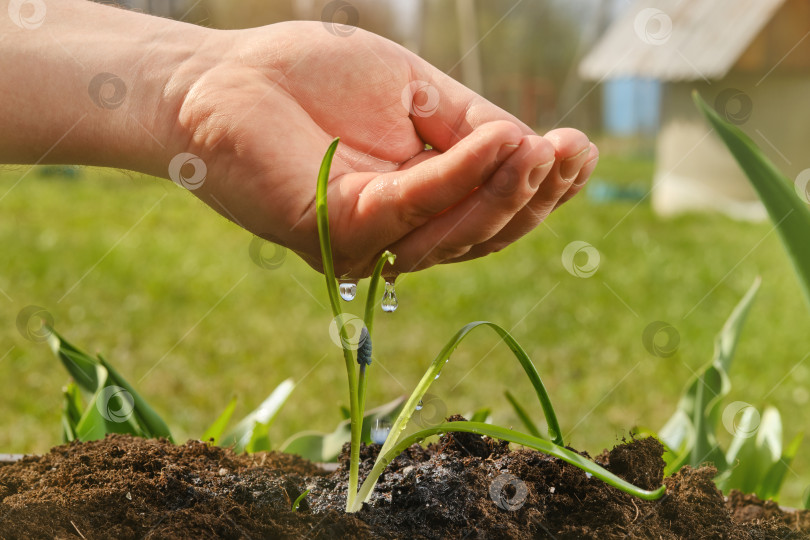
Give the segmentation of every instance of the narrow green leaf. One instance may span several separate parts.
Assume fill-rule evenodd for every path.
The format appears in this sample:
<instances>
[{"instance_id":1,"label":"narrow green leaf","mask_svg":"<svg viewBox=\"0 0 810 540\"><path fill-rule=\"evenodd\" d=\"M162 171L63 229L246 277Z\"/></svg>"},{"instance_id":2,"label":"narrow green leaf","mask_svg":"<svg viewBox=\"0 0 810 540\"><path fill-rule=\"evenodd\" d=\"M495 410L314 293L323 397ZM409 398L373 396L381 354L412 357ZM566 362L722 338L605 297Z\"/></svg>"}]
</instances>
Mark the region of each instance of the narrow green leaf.
<instances>
[{"instance_id":1,"label":"narrow green leaf","mask_svg":"<svg viewBox=\"0 0 810 540\"><path fill-rule=\"evenodd\" d=\"M62 363L63 365L79 386L82 389L93 395L98 389L98 381L96 377L96 366L99 364L97 360L77 348L67 341L58 333L53 328L49 328L49 333L47 342L52 351Z\"/></svg>"},{"instance_id":2,"label":"narrow green leaf","mask_svg":"<svg viewBox=\"0 0 810 540\"><path fill-rule=\"evenodd\" d=\"M311 489L307 489L299 495L293 503L291 509L292 512L296 512L299 508L300 504L306 497L309 493L310 493Z\"/></svg>"},{"instance_id":3,"label":"narrow green leaf","mask_svg":"<svg viewBox=\"0 0 810 540\"><path fill-rule=\"evenodd\" d=\"M63 409L61 418L62 432L62 443L71 442L77 438L76 433L76 428L82 416L83 402L78 386L74 382L70 382L63 390Z\"/></svg>"},{"instance_id":4,"label":"narrow green leaf","mask_svg":"<svg viewBox=\"0 0 810 540\"><path fill-rule=\"evenodd\" d=\"M238 453L243 451L255 440L253 432L257 432L256 438L264 430L271 425L281 408L287 400L295 386L293 379L287 379L278 385L272 392L259 406L240 421L221 441L220 446L234 446L234 451Z\"/></svg>"},{"instance_id":5,"label":"narrow green leaf","mask_svg":"<svg viewBox=\"0 0 810 540\"><path fill-rule=\"evenodd\" d=\"M320 168L316 188L316 212L322 260L322 267L325 278L330 304L335 318L341 313L340 301L334 267L329 226L327 196L329 174L333 158L339 142L339 138L335 138L327 149Z\"/></svg>"},{"instance_id":6,"label":"narrow green leaf","mask_svg":"<svg viewBox=\"0 0 810 540\"><path fill-rule=\"evenodd\" d=\"M469 332L480 326L487 326L494 330L509 348L524 370L536 392L545 416L550 437L556 445L563 445L562 433L554 410L547 392L533 363L526 353L513 337L505 329L494 323L486 321L479 321L466 324L445 346L440 352L429 367L405 404L403 409L395 421L391 429L393 436L389 436L383 445L378 458L386 454L397 442L399 434L403 433L417 406L431 385L439 375L452 354ZM365 491L365 497L369 497L374 485ZM364 489L369 481L368 477L363 484Z\"/></svg>"},{"instance_id":7,"label":"narrow green leaf","mask_svg":"<svg viewBox=\"0 0 810 540\"><path fill-rule=\"evenodd\" d=\"M693 101L717 132L743 170L760 197L779 233L795 270L806 299L810 306L810 245L807 238L810 227L810 210L805 202L798 197L793 183L782 174L747 135L735 126L721 119L719 115L705 103L697 92L693 92Z\"/></svg>"},{"instance_id":8,"label":"narrow green leaf","mask_svg":"<svg viewBox=\"0 0 810 540\"><path fill-rule=\"evenodd\" d=\"M130 420L137 423L139 430L145 438L156 438L163 437L174 443L174 441L168 426L162 418L134 388L129 382L120 375L100 354L98 359L109 375L108 383L122 388L129 393L134 405L133 413Z\"/></svg>"},{"instance_id":9,"label":"narrow green leaf","mask_svg":"<svg viewBox=\"0 0 810 540\"><path fill-rule=\"evenodd\" d=\"M723 399L730 392L731 386L728 374L741 330L761 282L760 278L756 278L746 294L737 305L715 339L713 360L692 377L680 399L676 411L659 432L662 442L679 457L673 463L679 468L684 462L696 466L709 460L722 472L729 466L716 438L716 428L719 420L720 406ZM667 473L674 473L678 468L668 466Z\"/></svg>"},{"instance_id":10,"label":"narrow green leaf","mask_svg":"<svg viewBox=\"0 0 810 540\"><path fill-rule=\"evenodd\" d=\"M237 402L237 398L233 397L218 418L206 429L201 439L206 442L213 440L212 444L216 445L223 433L235 410Z\"/></svg>"},{"instance_id":11,"label":"narrow green leaf","mask_svg":"<svg viewBox=\"0 0 810 540\"><path fill-rule=\"evenodd\" d=\"M268 452L272 450L271 443L269 436L269 431L270 423L263 423L257 422L251 434L250 440L245 447L244 451L249 454L263 451Z\"/></svg>"},{"instance_id":12,"label":"narrow green leaf","mask_svg":"<svg viewBox=\"0 0 810 540\"><path fill-rule=\"evenodd\" d=\"M487 423L487 421L491 415L491 408L482 408L477 410L471 415L470 420L471 422Z\"/></svg>"},{"instance_id":13,"label":"narrow green leaf","mask_svg":"<svg viewBox=\"0 0 810 540\"><path fill-rule=\"evenodd\" d=\"M803 433L799 433L794 437L781 457L777 462L772 465L763 478L756 492L757 496L764 500L773 500L778 502L778 496L793 460L797 454L803 438Z\"/></svg>"},{"instance_id":14,"label":"narrow green leaf","mask_svg":"<svg viewBox=\"0 0 810 540\"><path fill-rule=\"evenodd\" d=\"M523 425L531 435L539 438L543 438L538 428L531 419L527 412L511 393L512 392L506 391L505 396Z\"/></svg>"},{"instance_id":15,"label":"narrow green leaf","mask_svg":"<svg viewBox=\"0 0 810 540\"><path fill-rule=\"evenodd\" d=\"M437 433L460 432L473 433L503 440L528 447L563 460L587 472L612 486L645 500L659 499L665 492L665 485L652 491L639 488L622 479L586 458L552 442L504 428L488 424L469 422L446 422L434 427L416 432L404 438L386 452L381 454L359 492L355 504L349 511L358 511L362 506L362 502L368 498L377 480L389 463L411 445Z\"/></svg>"}]
</instances>

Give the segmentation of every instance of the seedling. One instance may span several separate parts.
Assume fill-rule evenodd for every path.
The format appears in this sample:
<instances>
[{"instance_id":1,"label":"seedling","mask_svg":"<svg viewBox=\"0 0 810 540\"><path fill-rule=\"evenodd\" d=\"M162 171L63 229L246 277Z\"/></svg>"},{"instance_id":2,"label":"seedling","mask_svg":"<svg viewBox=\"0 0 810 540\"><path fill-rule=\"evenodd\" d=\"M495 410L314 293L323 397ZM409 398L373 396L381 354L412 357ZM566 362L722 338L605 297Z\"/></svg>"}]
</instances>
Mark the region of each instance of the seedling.
<instances>
[{"instance_id":1,"label":"seedling","mask_svg":"<svg viewBox=\"0 0 810 540\"><path fill-rule=\"evenodd\" d=\"M368 371L371 363L372 328L379 280L386 263L393 263L395 256L386 250L381 254L371 276L364 319L365 328L361 334L356 358L345 328L332 255L327 202L327 189L330 167L339 141L336 137L328 148L319 171L316 190L316 210L323 269L330 305L339 330L348 380L349 393L351 436L350 465L346 512L356 512L368 501L379 477L390 462L408 447L433 435L451 432L468 432L504 440L540 451L568 462L621 490L647 500L657 499L665 493L665 486L652 491L641 489L616 476L593 462L563 447L562 433L548 394L535 367L523 349L505 329L491 322L479 321L467 324L449 341L436 357L408 399L393 424L370 473L359 488L359 456ZM537 395L548 427L549 440L486 423L469 421L447 422L403 436L408 423L428 389L441 372L452 353L472 330L479 327L488 327L495 331L510 349L523 368ZM357 359L359 370L354 366Z\"/></svg>"}]
</instances>

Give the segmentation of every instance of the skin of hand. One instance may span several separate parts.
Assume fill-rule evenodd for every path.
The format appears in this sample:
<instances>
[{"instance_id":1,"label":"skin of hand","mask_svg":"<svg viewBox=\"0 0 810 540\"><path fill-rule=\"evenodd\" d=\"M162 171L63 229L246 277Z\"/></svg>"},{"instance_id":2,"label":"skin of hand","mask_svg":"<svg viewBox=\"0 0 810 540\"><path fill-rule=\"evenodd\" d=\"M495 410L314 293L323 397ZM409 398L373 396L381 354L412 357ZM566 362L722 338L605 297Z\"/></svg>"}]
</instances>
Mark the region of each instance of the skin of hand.
<instances>
[{"instance_id":1,"label":"skin of hand","mask_svg":"<svg viewBox=\"0 0 810 540\"><path fill-rule=\"evenodd\" d=\"M361 279L369 274L380 252L387 248L397 255L395 273L420 270L436 264L471 259L502 249L535 228L551 211L578 193L596 166L598 151L583 133L563 127L538 137L529 127L400 46L361 29L338 32L321 22L288 22L247 30L214 30L77 0L48 3L44 18L35 29L10 20L0 22L0 69L11 76L0 78L0 128L0 160L9 163L72 163L120 167L173 179L223 215L257 235L293 250L315 268L321 268L315 213L315 179L324 153L334 136L342 138L331 169L328 194L333 253L337 275Z\"/></svg>"}]
</instances>

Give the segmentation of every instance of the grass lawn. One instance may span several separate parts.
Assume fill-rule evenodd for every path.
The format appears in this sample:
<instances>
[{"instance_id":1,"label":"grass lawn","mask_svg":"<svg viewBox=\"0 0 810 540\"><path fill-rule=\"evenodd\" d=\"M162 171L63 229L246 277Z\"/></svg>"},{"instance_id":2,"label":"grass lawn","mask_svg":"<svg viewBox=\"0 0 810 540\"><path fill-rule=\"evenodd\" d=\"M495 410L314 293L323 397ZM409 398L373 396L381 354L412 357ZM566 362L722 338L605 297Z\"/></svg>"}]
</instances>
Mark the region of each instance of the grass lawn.
<instances>
[{"instance_id":1,"label":"grass lawn","mask_svg":"<svg viewBox=\"0 0 810 540\"><path fill-rule=\"evenodd\" d=\"M59 442L60 391L68 377L45 345L26 341L16 329L17 312L33 303L50 311L61 334L90 352L102 352L167 419L179 440L199 436L233 396L239 396L237 415L253 408L281 380L291 377L300 383L270 433L276 443L302 429L330 430L340 419L339 406L348 397L341 353L328 337L330 314L322 278L292 254L274 271L257 267L247 253L252 236L220 217L173 183L107 170L83 169L79 179L42 177L37 169L6 169L0 172L0 242L4 253L0 270L0 395L0 452L43 452ZM807 332L810 316L772 224L742 224L717 216L691 216L665 221L653 215L648 202L597 204L583 194L557 212L524 241L486 259L401 277L397 284L399 311L378 316L368 406L374 406L411 390L432 358L463 323L486 318L509 328L534 361L552 394L568 444L593 453L612 445L636 426L658 428L669 417L690 374L711 358L714 334L758 274L764 282L746 327L731 374L733 390L728 400L777 405L783 414L786 440L810 424ZM540 419L541 414L518 364L492 332L478 330L458 349L434 389L451 413L492 406L496 422L520 426L502 394L508 388ZM604 157L594 177L618 184L648 184L653 165L646 160ZM592 278L577 278L560 264L564 247L575 240L588 242L600 252L600 266ZM641 334L652 321L666 321L678 330L679 351L669 359L652 356L644 347ZM795 506L810 482L806 445L788 477L782 503ZM345 307L361 314L361 299Z\"/></svg>"}]
</instances>

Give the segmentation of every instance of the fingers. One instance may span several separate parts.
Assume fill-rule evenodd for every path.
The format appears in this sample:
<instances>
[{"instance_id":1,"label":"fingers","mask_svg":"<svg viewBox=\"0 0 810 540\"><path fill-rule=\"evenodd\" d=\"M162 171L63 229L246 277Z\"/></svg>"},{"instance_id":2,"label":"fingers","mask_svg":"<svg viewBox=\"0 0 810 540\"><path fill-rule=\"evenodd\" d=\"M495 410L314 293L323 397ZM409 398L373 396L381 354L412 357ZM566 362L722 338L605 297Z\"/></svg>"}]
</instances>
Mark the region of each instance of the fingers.
<instances>
[{"instance_id":1,"label":"fingers","mask_svg":"<svg viewBox=\"0 0 810 540\"><path fill-rule=\"evenodd\" d=\"M500 231L533 197L554 163L554 148L550 141L537 135L523 137L513 152L480 187L457 204L420 227L389 247L397 256L395 267L396 272L409 272L425 268L464 255L474 246L488 240Z\"/></svg>"},{"instance_id":2,"label":"fingers","mask_svg":"<svg viewBox=\"0 0 810 540\"><path fill-rule=\"evenodd\" d=\"M413 104L410 117L414 127L421 138L435 148L443 152L485 124L496 121L507 121L517 126L523 135L533 135L534 131L515 117L493 104L452 78L443 73L420 58L413 55L411 59L413 74L410 97L406 91L405 99L410 98Z\"/></svg>"},{"instance_id":3,"label":"fingers","mask_svg":"<svg viewBox=\"0 0 810 540\"><path fill-rule=\"evenodd\" d=\"M481 127L446 152L425 160L417 156L414 160L416 164L406 163L400 171L381 175L364 185L350 217L353 230L368 231L380 248L388 246L424 224L432 217L458 204L486 181L496 169L518 148L522 135L518 127L508 122L492 122Z\"/></svg>"},{"instance_id":4,"label":"fingers","mask_svg":"<svg viewBox=\"0 0 810 540\"><path fill-rule=\"evenodd\" d=\"M513 219L488 241L474 246L465 254L456 258L452 262L474 259L502 249L534 229L540 223L557 207L571 198L582 189L596 166L598 159L598 149L594 144L589 142L585 136L576 130L565 129L550 133L544 136L554 144L557 160L553 167L532 199Z\"/></svg>"}]
</instances>

